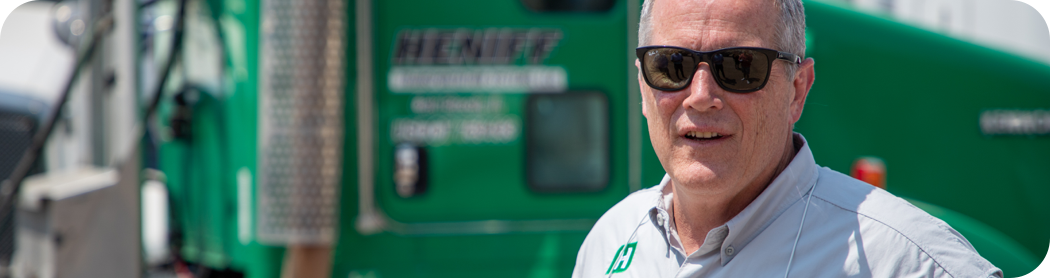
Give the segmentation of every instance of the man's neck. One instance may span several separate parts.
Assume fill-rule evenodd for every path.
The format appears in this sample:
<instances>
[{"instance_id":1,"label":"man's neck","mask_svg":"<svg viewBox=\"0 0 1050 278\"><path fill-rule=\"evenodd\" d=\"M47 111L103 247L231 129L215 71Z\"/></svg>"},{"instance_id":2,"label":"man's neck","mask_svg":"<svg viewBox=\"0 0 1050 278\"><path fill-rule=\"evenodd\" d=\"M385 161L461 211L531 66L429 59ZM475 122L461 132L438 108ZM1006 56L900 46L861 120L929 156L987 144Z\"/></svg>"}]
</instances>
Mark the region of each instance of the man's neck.
<instances>
[{"instance_id":1,"label":"man's neck","mask_svg":"<svg viewBox=\"0 0 1050 278\"><path fill-rule=\"evenodd\" d=\"M687 254L692 254L703 244L708 232L713 229L724 224L737 215L764 191L768 186L791 162L801 146L795 143L793 134L792 139L787 141L784 153L774 167L770 167L742 189L730 195L718 195L690 194L681 190L677 190L672 179L669 185L673 193L672 204L672 213L678 235Z\"/></svg>"}]
</instances>

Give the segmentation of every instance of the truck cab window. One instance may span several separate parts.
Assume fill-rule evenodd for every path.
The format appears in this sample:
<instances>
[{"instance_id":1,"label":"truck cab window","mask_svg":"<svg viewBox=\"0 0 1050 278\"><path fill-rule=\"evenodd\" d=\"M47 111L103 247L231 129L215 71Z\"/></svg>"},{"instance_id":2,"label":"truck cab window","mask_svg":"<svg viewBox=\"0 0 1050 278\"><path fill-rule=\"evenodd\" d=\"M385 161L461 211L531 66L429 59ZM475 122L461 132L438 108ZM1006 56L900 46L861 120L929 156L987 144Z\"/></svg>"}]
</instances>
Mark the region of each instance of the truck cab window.
<instances>
[{"instance_id":1,"label":"truck cab window","mask_svg":"<svg viewBox=\"0 0 1050 278\"><path fill-rule=\"evenodd\" d=\"M526 145L526 173L529 185L533 190L542 192L561 191L597 191L606 187L609 177L609 143L608 108L607 99L604 94L593 92L570 92L561 94L539 94L531 96L527 102Z\"/></svg>"}]
</instances>

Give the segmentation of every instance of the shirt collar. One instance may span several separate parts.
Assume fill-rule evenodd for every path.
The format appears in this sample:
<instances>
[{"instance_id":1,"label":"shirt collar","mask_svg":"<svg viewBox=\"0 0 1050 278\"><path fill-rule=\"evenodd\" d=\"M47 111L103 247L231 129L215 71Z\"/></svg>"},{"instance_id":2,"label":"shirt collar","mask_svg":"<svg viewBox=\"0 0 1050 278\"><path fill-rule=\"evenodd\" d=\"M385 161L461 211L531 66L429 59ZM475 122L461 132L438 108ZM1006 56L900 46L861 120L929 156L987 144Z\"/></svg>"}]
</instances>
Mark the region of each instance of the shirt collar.
<instances>
[{"instance_id":1,"label":"shirt collar","mask_svg":"<svg viewBox=\"0 0 1050 278\"><path fill-rule=\"evenodd\" d=\"M767 187L764 191L743 210L724 225L711 230L707 235L703 244L696 253L703 254L712 251L717 247L721 250L720 254L722 266L727 263L765 229L790 206L802 198L817 181L818 169L807 142L801 134L793 133L794 143L802 145L791 162ZM672 192L667 186L671 178L666 174L658 186L661 192L655 206L650 212L653 222L664 232L669 244L682 251L677 233L674 229L673 222Z\"/></svg>"}]
</instances>

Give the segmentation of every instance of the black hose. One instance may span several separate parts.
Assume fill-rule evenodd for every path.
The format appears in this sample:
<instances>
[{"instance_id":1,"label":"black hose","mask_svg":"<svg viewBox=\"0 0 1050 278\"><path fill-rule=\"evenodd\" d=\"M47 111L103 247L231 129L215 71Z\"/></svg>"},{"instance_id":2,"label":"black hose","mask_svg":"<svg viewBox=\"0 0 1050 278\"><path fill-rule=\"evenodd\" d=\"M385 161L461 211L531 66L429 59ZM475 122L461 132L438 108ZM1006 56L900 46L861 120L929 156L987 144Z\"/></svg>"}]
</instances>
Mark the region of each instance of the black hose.
<instances>
[{"instance_id":1,"label":"black hose","mask_svg":"<svg viewBox=\"0 0 1050 278\"><path fill-rule=\"evenodd\" d=\"M7 179L0 183L0 211L2 216L9 209L13 200L20 188L22 182L37 160L41 150L52 132L64 106L68 99L74 85L80 74L80 68L87 64L92 58L95 51L101 41L100 36L112 29L114 19L110 16L104 16L95 23L89 42L84 51L78 54L73 66L71 74L64 86L56 105L50 112L47 119L34 135L31 144L22 155L16 167Z\"/></svg>"},{"instance_id":2,"label":"black hose","mask_svg":"<svg viewBox=\"0 0 1050 278\"><path fill-rule=\"evenodd\" d=\"M174 26L175 27L169 55L167 60L160 75L160 79L157 85L153 90L152 94L153 98L150 100L142 120L142 134L139 136L145 136L146 132L150 125L151 120L158 107L173 68L176 62L180 60L185 23L185 16L188 0L180 0ZM176 219L171 236L177 238L172 241L170 252L175 262L182 263L181 253L184 231L176 217ZM179 213L176 209L170 211L175 214ZM198 275L190 270L194 277L199 277ZM147 1L146 3L151 4L156 1ZM159 155L155 158L159 161Z\"/></svg>"},{"instance_id":3,"label":"black hose","mask_svg":"<svg viewBox=\"0 0 1050 278\"><path fill-rule=\"evenodd\" d=\"M140 0L138 4L139 8L140 9L151 6L160 1L158 0Z\"/></svg>"},{"instance_id":4,"label":"black hose","mask_svg":"<svg viewBox=\"0 0 1050 278\"><path fill-rule=\"evenodd\" d=\"M64 106L67 102L73 87L80 74L80 69L93 58L95 50L101 42L101 38L104 34L112 29L114 20L112 15L105 15L95 22L90 38L85 50L78 54L71 73L62 90L56 105L50 112L46 122L36 132L30 145L23 154L16 167L7 179L0 183L0 215L5 215L12 207L12 202L19 191L26 176L36 162L44 145L52 132ZM146 121L155 112L172 68L179 55L181 49L187 0L180 0L175 26L175 32L172 44L171 52L161 75L160 81L154 92L154 96L144 115Z\"/></svg>"},{"instance_id":5,"label":"black hose","mask_svg":"<svg viewBox=\"0 0 1050 278\"><path fill-rule=\"evenodd\" d=\"M146 124L155 112L163 95L164 89L168 80L169 75L176 61L180 56L183 37L185 16L187 0L180 0L176 20L171 52L163 70L160 76L161 78L153 93L153 98L150 102L144 115L144 119L143 123Z\"/></svg>"}]
</instances>

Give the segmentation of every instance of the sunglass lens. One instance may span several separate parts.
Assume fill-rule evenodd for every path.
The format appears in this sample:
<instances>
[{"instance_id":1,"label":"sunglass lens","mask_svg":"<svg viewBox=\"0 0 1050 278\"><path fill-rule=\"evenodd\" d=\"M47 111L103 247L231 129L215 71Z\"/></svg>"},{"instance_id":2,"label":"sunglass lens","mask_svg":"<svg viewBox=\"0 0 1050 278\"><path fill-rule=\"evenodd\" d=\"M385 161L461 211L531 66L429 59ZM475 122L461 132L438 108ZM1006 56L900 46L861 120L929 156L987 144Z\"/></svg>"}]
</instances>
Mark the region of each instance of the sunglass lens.
<instances>
[{"instance_id":1,"label":"sunglass lens","mask_svg":"<svg viewBox=\"0 0 1050 278\"><path fill-rule=\"evenodd\" d=\"M669 48L656 48L649 50L644 54L642 64L648 82L654 87L666 90L677 90L686 87L693 74L695 73L697 65L699 61L693 54L684 50Z\"/></svg>"},{"instance_id":2,"label":"sunglass lens","mask_svg":"<svg viewBox=\"0 0 1050 278\"><path fill-rule=\"evenodd\" d=\"M769 60L767 55L758 51L746 49L732 49L715 53L712 57L714 70L716 77L725 88L738 91L747 91L754 90L765 84L769 69Z\"/></svg>"}]
</instances>

